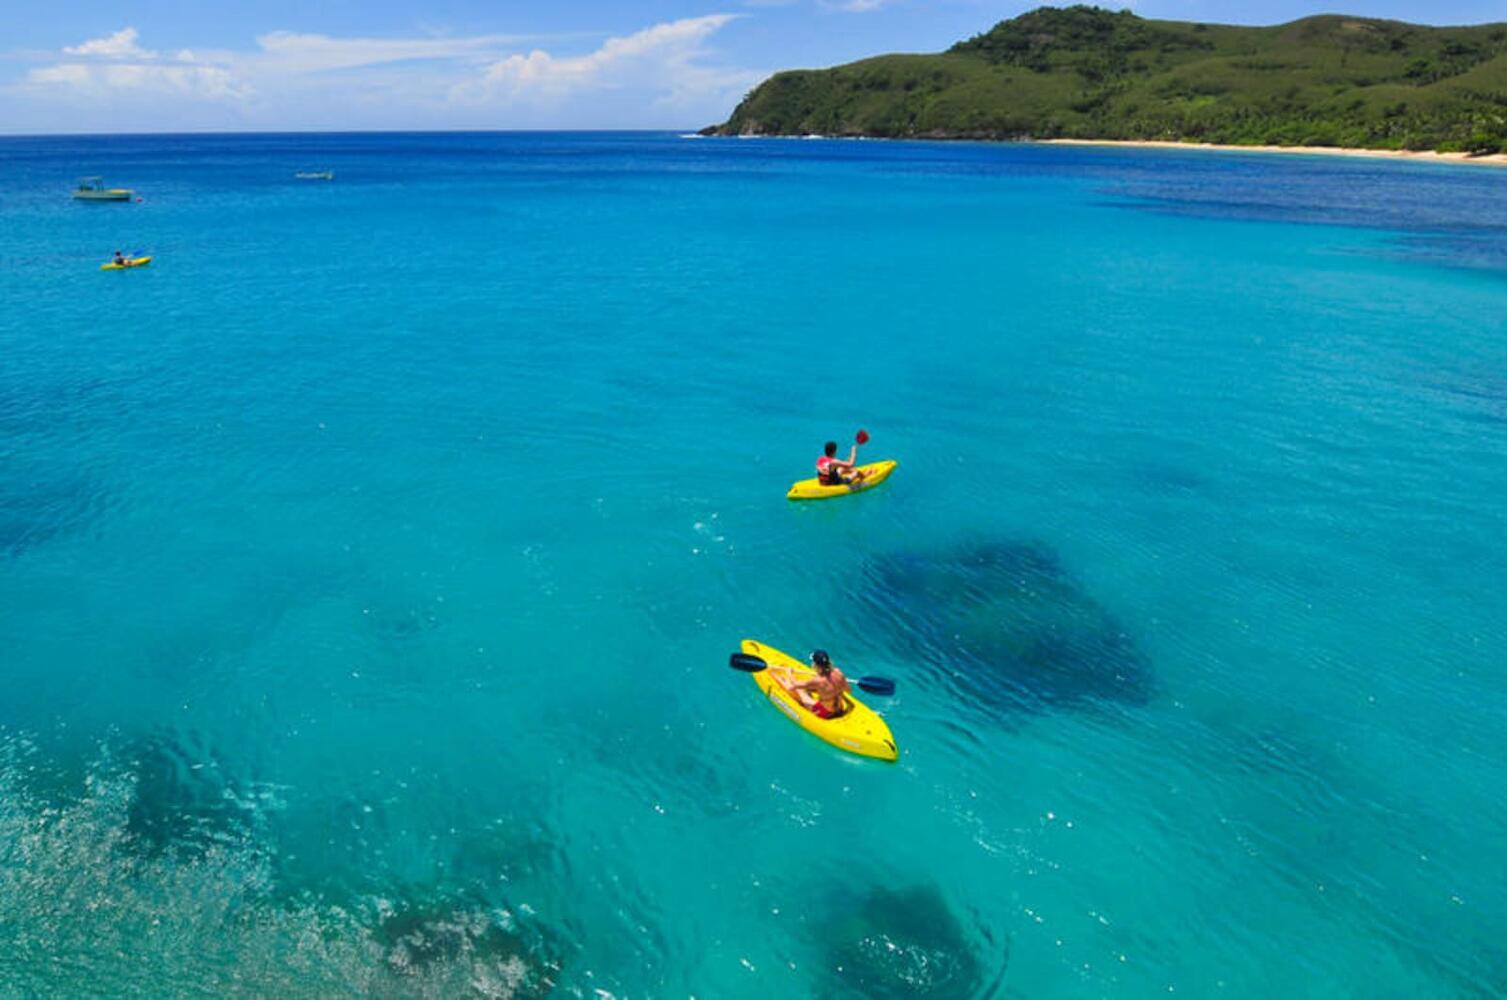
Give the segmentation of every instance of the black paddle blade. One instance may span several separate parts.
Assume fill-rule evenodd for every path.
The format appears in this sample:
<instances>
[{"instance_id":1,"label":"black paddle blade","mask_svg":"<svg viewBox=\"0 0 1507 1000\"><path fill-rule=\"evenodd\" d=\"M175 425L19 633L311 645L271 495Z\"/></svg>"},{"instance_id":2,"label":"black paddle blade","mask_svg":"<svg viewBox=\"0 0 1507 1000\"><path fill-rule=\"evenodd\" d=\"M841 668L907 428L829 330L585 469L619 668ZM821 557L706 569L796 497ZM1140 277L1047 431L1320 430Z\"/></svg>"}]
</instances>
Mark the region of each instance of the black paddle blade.
<instances>
[{"instance_id":1,"label":"black paddle blade","mask_svg":"<svg viewBox=\"0 0 1507 1000\"><path fill-rule=\"evenodd\" d=\"M891 679L879 676L865 676L852 681L856 686L868 693L881 696L894 695L896 688L895 682ZM754 673L767 669L768 665L766 661L756 655L738 652L730 655L729 666L740 671Z\"/></svg>"},{"instance_id":2,"label":"black paddle blade","mask_svg":"<svg viewBox=\"0 0 1507 1000\"><path fill-rule=\"evenodd\" d=\"M746 672L755 673L766 669L768 665L761 657L740 652L731 654L729 664L732 668Z\"/></svg>"}]
</instances>

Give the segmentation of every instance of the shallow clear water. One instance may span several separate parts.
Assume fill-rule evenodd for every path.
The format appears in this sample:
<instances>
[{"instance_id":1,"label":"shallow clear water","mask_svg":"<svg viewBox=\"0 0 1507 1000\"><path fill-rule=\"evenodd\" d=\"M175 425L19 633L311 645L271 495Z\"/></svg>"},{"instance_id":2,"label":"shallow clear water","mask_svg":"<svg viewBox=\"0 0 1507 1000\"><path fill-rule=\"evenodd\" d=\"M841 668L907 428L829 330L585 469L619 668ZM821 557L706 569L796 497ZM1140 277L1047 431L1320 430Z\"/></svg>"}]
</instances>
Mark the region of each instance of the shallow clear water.
<instances>
[{"instance_id":1,"label":"shallow clear water","mask_svg":"<svg viewBox=\"0 0 1507 1000\"><path fill-rule=\"evenodd\" d=\"M684 996L1479 995L1507 991L1507 697L1504 692L1507 442L1507 172L1287 157L972 145L690 140L667 134L0 139L0 983L21 993L113 992ZM904 752L898 766L845 757L782 720L725 661L744 635L898 680L883 710ZM878 491L822 505L784 501L825 440L863 425L901 469ZM140 190L139 205L74 205L68 183L92 172ZM98 272L114 248L153 253L150 269ZM327 168L335 183L296 182L294 170Z\"/></svg>"}]
</instances>

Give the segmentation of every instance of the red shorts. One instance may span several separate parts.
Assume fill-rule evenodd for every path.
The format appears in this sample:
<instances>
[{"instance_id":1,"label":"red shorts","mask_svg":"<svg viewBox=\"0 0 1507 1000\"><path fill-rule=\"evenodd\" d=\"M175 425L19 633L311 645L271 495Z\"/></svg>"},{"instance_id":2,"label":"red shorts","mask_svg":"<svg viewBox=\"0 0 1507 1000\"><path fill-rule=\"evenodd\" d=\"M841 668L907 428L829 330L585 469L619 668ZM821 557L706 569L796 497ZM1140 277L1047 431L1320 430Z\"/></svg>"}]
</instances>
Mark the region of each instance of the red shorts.
<instances>
[{"instance_id":1,"label":"red shorts","mask_svg":"<svg viewBox=\"0 0 1507 1000\"><path fill-rule=\"evenodd\" d=\"M812 712L820 718L827 719L836 718L839 713L834 712L822 703L818 701L812 707Z\"/></svg>"}]
</instances>

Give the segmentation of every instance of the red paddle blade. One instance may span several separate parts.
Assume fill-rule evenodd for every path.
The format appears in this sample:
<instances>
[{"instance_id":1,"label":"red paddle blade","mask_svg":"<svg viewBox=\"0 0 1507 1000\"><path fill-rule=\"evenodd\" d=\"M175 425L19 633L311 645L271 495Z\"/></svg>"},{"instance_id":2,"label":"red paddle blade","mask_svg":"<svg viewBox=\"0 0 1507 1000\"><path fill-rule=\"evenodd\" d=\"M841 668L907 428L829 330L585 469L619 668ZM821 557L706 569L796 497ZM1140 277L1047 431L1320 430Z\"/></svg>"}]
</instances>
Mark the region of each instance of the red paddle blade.
<instances>
[{"instance_id":1,"label":"red paddle blade","mask_svg":"<svg viewBox=\"0 0 1507 1000\"><path fill-rule=\"evenodd\" d=\"M866 444L870 439L868 432L863 429L857 431L856 439L856 443L860 445Z\"/></svg>"}]
</instances>

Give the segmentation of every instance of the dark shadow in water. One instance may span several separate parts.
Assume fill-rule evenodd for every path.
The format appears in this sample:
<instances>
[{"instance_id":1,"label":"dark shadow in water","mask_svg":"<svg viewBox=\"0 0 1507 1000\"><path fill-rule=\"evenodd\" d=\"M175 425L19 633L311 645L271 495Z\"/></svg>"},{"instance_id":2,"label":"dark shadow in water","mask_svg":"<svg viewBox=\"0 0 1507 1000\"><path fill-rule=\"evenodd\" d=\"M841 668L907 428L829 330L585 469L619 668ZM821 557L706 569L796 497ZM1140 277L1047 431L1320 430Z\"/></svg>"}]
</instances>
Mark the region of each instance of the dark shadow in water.
<instances>
[{"instance_id":1,"label":"dark shadow in water","mask_svg":"<svg viewBox=\"0 0 1507 1000\"><path fill-rule=\"evenodd\" d=\"M567 862L561 838L533 815L522 813L493 820L481 829L460 835L448 868L449 874L461 884L479 887L493 886L502 883L512 884L531 879L542 882L564 880Z\"/></svg>"},{"instance_id":2,"label":"dark shadow in water","mask_svg":"<svg viewBox=\"0 0 1507 1000\"><path fill-rule=\"evenodd\" d=\"M1218 727L1218 731L1207 734L1205 747L1222 747L1220 751L1233 767L1255 780L1268 781L1275 775L1304 782L1317 783L1323 773L1333 773L1333 760L1329 756L1321 757L1314 747L1302 744L1289 732L1277 725L1242 725L1238 722L1227 720Z\"/></svg>"},{"instance_id":3,"label":"dark shadow in water","mask_svg":"<svg viewBox=\"0 0 1507 1000\"><path fill-rule=\"evenodd\" d=\"M997 718L1004 712L1090 707L1096 703L1145 704L1152 694L1152 667L1121 624L1070 579L1053 551L1041 543L990 540L941 551L892 553L871 559L863 592L876 628L884 629L895 652L924 666L936 680L954 690L960 705L976 705Z\"/></svg>"},{"instance_id":4,"label":"dark shadow in water","mask_svg":"<svg viewBox=\"0 0 1507 1000\"><path fill-rule=\"evenodd\" d=\"M118 423L130 415L130 393L138 379L133 376L85 377L74 379L49 378L45 373L27 372L8 379L0 371L0 441L11 442L27 434L54 435L63 430L85 433L101 425Z\"/></svg>"},{"instance_id":5,"label":"dark shadow in water","mask_svg":"<svg viewBox=\"0 0 1507 1000\"><path fill-rule=\"evenodd\" d=\"M1507 423L1507 375L1495 370L1459 370L1438 372L1435 376L1422 378L1422 383L1464 416L1477 422L1490 423Z\"/></svg>"},{"instance_id":6,"label":"dark shadow in water","mask_svg":"<svg viewBox=\"0 0 1507 1000\"><path fill-rule=\"evenodd\" d=\"M1507 275L1507 217L1493 170L1443 167L1419 170L1416 164L1330 163L1282 158L1274 163L1252 154L1187 160L1184 155L1173 169L1147 173L1133 167L1109 186L1102 206L1181 217L1349 227L1399 233L1373 250L1373 255Z\"/></svg>"},{"instance_id":7,"label":"dark shadow in water","mask_svg":"<svg viewBox=\"0 0 1507 1000\"><path fill-rule=\"evenodd\" d=\"M38 460L37 455L75 455L77 444L89 440L101 427L116 427L131 414L128 404L131 377L85 377L73 381L52 377L45 371L5 371L0 364L0 558L9 557L46 542L98 516L111 498L98 475L79 459L68 462Z\"/></svg>"},{"instance_id":8,"label":"dark shadow in water","mask_svg":"<svg viewBox=\"0 0 1507 1000\"><path fill-rule=\"evenodd\" d=\"M148 857L168 852L197 856L215 846L245 843L255 815L247 795L238 788L218 754L194 734L159 733L143 737L127 748L124 758L135 782L126 815L125 833L135 848Z\"/></svg>"},{"instance_id":9,"label":"dark shadow in water","mask_svg":"<svg viewBox=\"0 0 1507 1000\"><path fill-rule=\"evenodd\" d=\"M613 709L593 708L560 717L558 729L576 728L580 733L571 746L590 755L592 765L618 773L627 788L634 789L643 801L692 808L705 817L724 817L736 814L749 797L746 772L724 766L724 762L708 754L703 731L697 728L697 719L677 707L672 715L652 714L665 708L648 700L640 706L618 702ZM622 723L615 715L625 711L644 719L663 720L652 724Z\"/></svg>"},{"instance_id":10,"label":"dark shadow in water","mask_svg":"<svg viewBox=\"0 0 1507 1000\"><path fill-rule=\"evenodd\" d=\"M368 628L385 643L405 643L420 640L443 628L446 622L441 613L441 606L432 601L419 600L415 605L406 606L376 602L364 614Z\"/></svg>"},{"instance_id":11,"label":"dark shadow in water","mask_svg":"<svg viewBox=\"0 0 1507 1000\"><path fill-rule=\"evenodd\" d=\"M823 939L834 943L831 965L823 968L813 994L835 1000L908 1000L912 998L942 998L962 1000L995 996L1008 964L1008 941L999 946L985 933L989 954L983 956L935 886L917 885L899 889L876 887L857 899L844 895L834 901L833 912L823 926Z\"/></svg>"},{"instance_id":12,"label":"dark shadow in water","mask_svg":"<svg viewBox=\"0 0 1507 1000\"><path fill-rule=\"evenodd\" d=\"M1118 176L1106 185L1103 206L1204 219L1342 226L1405 234L1378 246L1377 255L1507 275L1507 209L1499 195L1499 178L1494 170L1466 167L1192 151L1175 151L1170 155L1117 157Z\"/></svg>"},{"instance_id":13,"label":"dark shadow in water","mask_svg":"<svg viewBox=\"0 0 1507 1000\"><path fill-rule=\"evenodd\" d=\"M0 558L12 557L74 529L98 516L106 504L106 495L99 482L82 473L52 468L28 469L6 459L0 452Z\"/></svg>"},{"instance_id":14,"label":"dark shadow in water","mask_svg":"<svg viewBox=\"0 0 1507 1000\"><path fill-rule=\"evenodd\" d=\"M1241 153L1213 153L1199 149L1152 156L1132 153L1120 160L1109 193L1141 202L1139 207L1166 210L1205 217L1339 225L1394 230L1460 231L1482 233L1507 227L1507 208L1499 202L1499 177L1493 172L1438 165L1424 165Z\"/></svg>"},{"instance_id":15,"label":"dark shadow in water","mask_svg":"<svg viewBox=\"0 0 1507 1000\"><path fill-rule=\"evenodd\" d=\"M1422 234L1403 237L1396 240L1394 251L1387 255L1397 260L1449 266L1494 273L1500 275L1507 274L1507 226L1500 230L1477 234L1462 232L1437 235Z\"/></svg>"}]
</instances>

